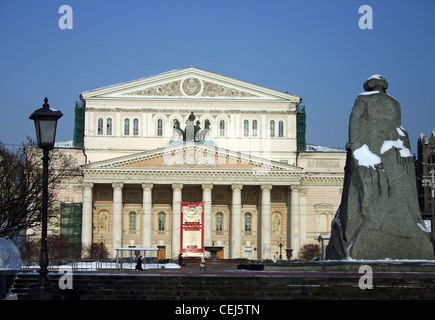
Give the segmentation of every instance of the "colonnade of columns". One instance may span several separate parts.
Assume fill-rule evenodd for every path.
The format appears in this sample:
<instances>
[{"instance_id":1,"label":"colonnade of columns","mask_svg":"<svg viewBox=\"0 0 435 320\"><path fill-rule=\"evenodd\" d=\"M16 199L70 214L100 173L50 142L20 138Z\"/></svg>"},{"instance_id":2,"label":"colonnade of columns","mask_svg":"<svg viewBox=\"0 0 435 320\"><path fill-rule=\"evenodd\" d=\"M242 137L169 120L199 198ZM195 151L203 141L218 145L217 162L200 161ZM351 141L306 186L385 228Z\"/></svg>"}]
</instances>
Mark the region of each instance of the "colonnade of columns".
<instances>
[{"instance_id":1,"label":"colonnade of columns","mask_svg":"<svg viewBox=\"0 0 435 320\"><path fill-rule=\"evenodd\" d=\"M230 237L229 258L239 258L243 256L242 247L242 201L241 192L244 186L240 184L232 184L232 199L230 215ZM271 191L274 186L270 184L261 185L260 240L258 247L261 259L271 259ZM289 218L287 232L287 243L294 248L299 248L301 243L300 224L300 211L299 186L289 186ZM115 254L116 248L122 247L123 225L123 206L122 191L124 183L112 183L113 192L112 229L112 253ZM174 183L172 187L173 191L172 213L171 254L172 258L176 258L180 252L181 212L182 192L183 184ZM93 219L93 183L83 183L82 244L85 247L92 245ZM152 192L153 184L143 182L142 225L142 247L152 247ZM204 208L204 245L212 245L212 184L202 184Z\"/></svg>"}]
</instances>

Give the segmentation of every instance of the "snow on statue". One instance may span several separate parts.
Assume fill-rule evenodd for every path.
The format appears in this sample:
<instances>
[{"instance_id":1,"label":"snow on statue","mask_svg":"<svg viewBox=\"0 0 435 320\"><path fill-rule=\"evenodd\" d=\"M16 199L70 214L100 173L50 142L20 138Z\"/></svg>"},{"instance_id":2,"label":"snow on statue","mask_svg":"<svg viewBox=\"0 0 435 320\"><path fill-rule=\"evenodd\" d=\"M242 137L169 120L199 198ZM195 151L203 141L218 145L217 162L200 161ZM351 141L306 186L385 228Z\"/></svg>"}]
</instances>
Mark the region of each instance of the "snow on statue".
<instances>
[{"instance_id":1,"label":"snow on statue","mask_svg":"<svg viewBox=\"0 0 435 320\"><path fill-rule=\"evenodd\" d=\"M326 259L332 260L353 259L433 259L434 255L428 232L424 226L418 203L414 165L407 132L401 125L401 111L400 104L386 92L388 85L385 79L378 74L368 79L364 85L365 93L360 94L356 100L350 118L344 183L341 204L332 223L330 240L326 250Z\"/></svg>"}]
</instances>

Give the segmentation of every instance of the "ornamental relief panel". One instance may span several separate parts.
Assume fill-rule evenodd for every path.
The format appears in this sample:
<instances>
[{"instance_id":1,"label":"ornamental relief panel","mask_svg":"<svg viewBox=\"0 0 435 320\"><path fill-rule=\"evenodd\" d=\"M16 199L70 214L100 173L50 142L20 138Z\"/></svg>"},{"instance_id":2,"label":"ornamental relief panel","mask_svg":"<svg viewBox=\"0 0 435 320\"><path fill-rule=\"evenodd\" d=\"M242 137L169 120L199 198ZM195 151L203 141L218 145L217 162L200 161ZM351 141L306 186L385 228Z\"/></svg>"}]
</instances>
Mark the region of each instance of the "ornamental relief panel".
<instances>
[{"instance_id":1,"label":"ornamental relief panel","mask_svg":"<svg viewBox=\"0 0 435 320\"><path fill-rule=\"evenodd\" d=\"M182 84L182 88L185 94L189 96L196 96L201 90L201 83L199 79L195 78L188 78L184 80Z\"/></svg>"},{"instance_id":2,"label":"ornamental relief panel","mask_svg":"<svg viewBox=\"0 0 435 320\"><path fill-rule=\"evenodd\" d=\"M240 91L236 89L227 87L206 81L203 81L204 87L203 91L201 95L205 97L257 97L259 96L246 92Z\"/></svg>"},{"instance_id":3,"label":"ornamental relief panel","mask_svg":"<svg viewBox=\"0 0 435 320\"><path fill-rule=\"evenodd\" d=\"M339 166L339 161L336 159L311 159L309 160L308 161L308 167L314 167L333 168L338 168Z\"/></svg>"},{"instance_id":4,"label":"ornamental relief panel","mask_svg":"<svg viewBox=\"0 0 435 320\"><path fill-rule=\"evenodd\" d=\"M202 81L197 78L191 77L183 80L174 81L147 88L126 93L123 95L132 96L159 96L164 97L183 96L187 96L194 97L192 96L211 97L236 97L247 98L258 97L260 96L233 88L206 81Z\"/></svg>"},{"instance_id":5,"label":"ornamental relief panel","mask_svg":"<svg viewBox=\"0 0 435 320\"><path fill-rule=\"evenodd\" d=\"M148 88L127 93L124 95L130 95L151 96L181 96L183 95L180 89L180 86L181 80L177 80L179 81L174 81L172 82L159 85Z\"/></svg>"}]
</instances>

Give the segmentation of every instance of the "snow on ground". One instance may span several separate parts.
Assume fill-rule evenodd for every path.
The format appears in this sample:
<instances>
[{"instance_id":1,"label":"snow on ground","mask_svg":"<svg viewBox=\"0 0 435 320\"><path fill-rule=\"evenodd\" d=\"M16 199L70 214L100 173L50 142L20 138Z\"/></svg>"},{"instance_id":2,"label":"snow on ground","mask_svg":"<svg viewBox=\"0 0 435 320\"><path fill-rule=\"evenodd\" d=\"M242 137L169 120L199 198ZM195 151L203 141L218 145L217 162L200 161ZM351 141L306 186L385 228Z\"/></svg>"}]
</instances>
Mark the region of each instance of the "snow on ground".
<instances>
[{"instance_id":1,"label":"snow on ground","mask_svg":"<svg viewBox=\"0 0 435 320\"><path fill-rule=\"evenodd\" d=\"M67 269L80 270L91 271L95 271L103 269L112 269L116 270L120 269L125 270L135 270L136 263L126 263L106 262L69 262L64 264L50 265L48 269L60 269L58 270ZM142 269L178 269L181 267L175 263L167 263L163 264L153 263L142 263ZM27 268L35 268L35 266L31 266Z\"/></svg>"}]
</instances>

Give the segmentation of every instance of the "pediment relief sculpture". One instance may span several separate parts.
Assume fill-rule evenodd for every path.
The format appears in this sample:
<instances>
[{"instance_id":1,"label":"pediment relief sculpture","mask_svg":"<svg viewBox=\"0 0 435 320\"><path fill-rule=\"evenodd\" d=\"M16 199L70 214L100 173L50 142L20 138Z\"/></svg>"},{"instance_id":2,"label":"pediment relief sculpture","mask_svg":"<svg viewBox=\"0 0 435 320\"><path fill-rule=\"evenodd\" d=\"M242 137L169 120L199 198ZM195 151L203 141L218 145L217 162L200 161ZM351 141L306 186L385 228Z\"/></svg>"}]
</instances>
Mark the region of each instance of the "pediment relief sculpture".
<instances>
[{"instance_id":1,"label":"pediment relief sculpture","mask_svg":"<svg viewBox=\"0 0 435 320\"><path fill-rule=\"evenodd\" d=\"M180 89L180 86L181 80L177 80L179 81L175 81L151 87L144 89L126 93L125 95L129 95L150 96L169 96L167 97L176 96L181 96L183 95Z\"/></svg>"},{"instance_id":2,"label":"pediment relief sculpture","mask_svg":"<svg viewBox=\"0 0 435 320\"><path fill-rule=\"evenodd\" d=\"M243 91L242 91L232 88L220 85L210 82L204 81L204 87L203 91L201 95L205 97L259 97L259 96Z\"/></svg>"},{"instance_id":3,"label":"pediment relief sculpture","mask_svg":"<svg viewBox=\"0 0 435 320\"><path fill-rule=\"evenodd\" d=\"M211 166L215 167L220 166L220 163L216 160L214 156L208 156L191 154L181 155L183 154L176 155L170 156L165 156L162 165L165 166L181 166L186 165L195 166L193 165L202 166Z\"/></svg>"},{"instance_id":4,"label":"pediment relief sculpture","mask_svg":"<svg viewBox=\"0 0 435 320\"><path fill-rule=\"evenodd\" d=\"M246 98L259 97L259 96L230 87L207 81L202 81L199 79L194 77L190 77L183 80L178 80L146 88L125 93L124 95L133 96L146 96L177 97L187 96L192 97L196 96L205 97L239 97Z\"/></svg>"}]
</instances>

